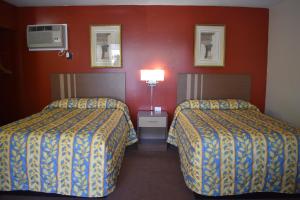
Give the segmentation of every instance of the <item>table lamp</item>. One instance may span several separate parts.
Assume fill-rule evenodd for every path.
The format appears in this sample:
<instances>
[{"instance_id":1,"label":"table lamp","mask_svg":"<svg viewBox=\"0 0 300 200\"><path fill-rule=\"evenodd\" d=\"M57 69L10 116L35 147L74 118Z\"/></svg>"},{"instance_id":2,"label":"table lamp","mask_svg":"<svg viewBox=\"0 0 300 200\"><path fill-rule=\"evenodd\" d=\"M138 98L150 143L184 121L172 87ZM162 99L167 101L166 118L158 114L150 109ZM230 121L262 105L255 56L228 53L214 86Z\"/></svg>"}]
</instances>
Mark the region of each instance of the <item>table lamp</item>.
<instances>
[{"instance_id":1,"label":"table lamp","mask_svg":"<svg viewBox=\"0 0 300 200\"><path fill-rule=\"evenodd\" d=\"M151 106L150 108L152 112L153 110L153 90L156 85L159 81L164 81L164 70L141 70L141 81L146 81L151 90L150 101Z\"/></svg>"}]
</instances>

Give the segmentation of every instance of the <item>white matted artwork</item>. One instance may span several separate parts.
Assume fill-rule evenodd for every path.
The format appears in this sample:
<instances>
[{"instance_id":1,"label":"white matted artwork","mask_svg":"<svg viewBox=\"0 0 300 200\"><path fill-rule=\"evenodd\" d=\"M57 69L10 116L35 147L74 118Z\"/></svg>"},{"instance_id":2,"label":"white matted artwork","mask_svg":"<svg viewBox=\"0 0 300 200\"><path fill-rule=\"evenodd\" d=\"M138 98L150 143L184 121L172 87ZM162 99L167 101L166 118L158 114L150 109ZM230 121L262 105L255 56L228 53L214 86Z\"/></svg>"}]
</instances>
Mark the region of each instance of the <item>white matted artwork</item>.
<instances>
[{"instance_id":1,"label":"white matted artwork","mask_svg":"<svg viewBox=\"0 0 300 200\"><path fill-rule=\"evenodd\" d=\"M195 40L194 61L194 65L197 66L209 67L220 66L224 66L225 44L225 26L207 25L196 25L195 30Z\"/></svg>"},{"instance_id":2,"label":"white matted artwork","mask_svg":"<svg viewBox=\"0 0 300 200\"><path fill-rule=\"evenodd\" d=\"M122 63L121 58L121 25L94 25L96 26L91 26L91 66L94 67L121 67Z\"/></svg>"}]
</instances>

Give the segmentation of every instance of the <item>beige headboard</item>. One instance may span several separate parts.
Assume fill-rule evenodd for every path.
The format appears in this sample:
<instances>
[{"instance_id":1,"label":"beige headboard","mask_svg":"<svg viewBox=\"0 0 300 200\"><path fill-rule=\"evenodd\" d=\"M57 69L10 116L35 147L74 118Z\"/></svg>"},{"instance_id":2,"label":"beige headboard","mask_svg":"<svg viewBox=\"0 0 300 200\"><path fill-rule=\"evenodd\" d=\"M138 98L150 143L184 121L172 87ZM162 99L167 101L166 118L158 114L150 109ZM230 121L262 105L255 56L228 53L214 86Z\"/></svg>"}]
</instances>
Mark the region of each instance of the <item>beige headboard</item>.
<instances>
[{"instance_id":1,"label":"beige headboard","mask_svg":"<svg viewBox=\"0 0 300 200\"><path fill-rule=\"evenodd\" d=\"M116 99L125 102L125 73L64 73L60 74L51 74L51 86L52 100L75 97L107 97Z\"/></svg>"},{"instance_id":2,"label":"beige headboard","mask_svg":"<svg viewBox=\"0 0 300 200\"><path fill-rule=\"evenodd\" d=\"M221 99L232 98L241 99L249 101L250 100L251 84L251 78L249 75L231 74L178 74L177 87L177 105L187 99Z\"/></svg>"}]
</instances>

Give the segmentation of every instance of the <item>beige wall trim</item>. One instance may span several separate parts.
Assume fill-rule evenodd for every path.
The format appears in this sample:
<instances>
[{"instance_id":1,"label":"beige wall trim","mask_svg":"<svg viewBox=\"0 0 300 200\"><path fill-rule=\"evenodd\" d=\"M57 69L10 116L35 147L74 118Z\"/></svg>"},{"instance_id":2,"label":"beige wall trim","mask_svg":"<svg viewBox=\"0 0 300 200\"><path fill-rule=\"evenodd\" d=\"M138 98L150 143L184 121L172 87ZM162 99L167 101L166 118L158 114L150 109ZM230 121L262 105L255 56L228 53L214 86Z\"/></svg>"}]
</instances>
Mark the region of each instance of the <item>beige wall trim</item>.
<instances>
[{"instance_id":1,"label":"beige wall trim","mask_svg":"<svg viewBox=\"0 0 300 200\"><path fill-rule=\"evenodd\" d=\"M76 84L76 74L73 74L73 85L74 95L75 99L77 97L77 93L76 88L77 87Z\"/></svg>"},{"instance_id":2,"label":"beige wall trim","mask_svg":"<svg viewBox=\"0 0 300 200\"><path fill-rule=\"evenodd\" d=\"M198 74L195 74L194 83L194 99L197 99L198 95L197 97L198 93Z\"/></svg>"},{"instance_id":3,"label":"beige wall trim","mask_svg":"<svg viewBox=\"0 0 300 200\"><path fill-rule=\"evenodd\" d=\"M187 85L186 94L186 98L189 99L191 98L191 74L188 74L187 77Z\"/></svg>"},{"instance_id":4,"label":"beige wall trim","mask_svg":"<svg viewBox=\"0 0 300 200\"><path fill-rule=\"evenodd\" d=\"M65 98L65 92L64 79L64 75L62 74L59 75L59 79L60 93L60 98L63 99Z\"/></svg>"},{"instance_id":5,"label":"beige wall trim","mask_svg":"<svg viewBox=\"0 0 300 200\"><path fill-rule=\"evenodd\" d=\"M68 98L71 98L71 81L70 76L72 75L68 74L67 75L67 88Z\"/></svg>"}]
</instances>

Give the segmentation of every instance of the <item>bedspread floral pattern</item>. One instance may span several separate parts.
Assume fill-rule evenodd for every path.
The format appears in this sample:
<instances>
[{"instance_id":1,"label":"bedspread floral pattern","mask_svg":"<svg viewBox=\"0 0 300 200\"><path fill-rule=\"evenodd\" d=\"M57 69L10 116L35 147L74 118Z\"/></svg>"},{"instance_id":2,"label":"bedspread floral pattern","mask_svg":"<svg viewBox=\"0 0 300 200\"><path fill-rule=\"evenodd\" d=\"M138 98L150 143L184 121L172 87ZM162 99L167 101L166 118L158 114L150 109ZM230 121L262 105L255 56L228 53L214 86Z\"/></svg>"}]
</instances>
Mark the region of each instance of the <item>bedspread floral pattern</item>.
<instances>
[{"instance_id":1,"label":"bedspread floral pattern","mask_svg":"<svg viewBox=\"0 0 300 200\"><path fill-rule=\"evenodd\" d=\"M291 127L285 123L274 119L261 113L256 107L249 103L241 100L227 99L229 100L189 100L179 105L176 109L174 118L169 132L168 143L178 146L181 163L181 167L187 186L195 192L200 194L212 196L233 195L254 192L265 192L300 193L300 167L299 154L300 130Z\"/></svg>"},{"instance_id":2,"label":"bedspread floral pattern","mask_svg":"<svg viewBox=\"0 0 300 200\"><path fill-rule=\"evenodd\" d=\"M134 129L130 120L127 106L121 102L112 99L104 98L96 98L88 99L82 98L80 99L66 99L53 102L42 111L29 117L4 126L0 128L0 190L6 191L15 190L28 190L84 197L100 197L105 196L114 190L117 178L126 146L131 144L137 141Z\"/></svg>"}]
</instances>

